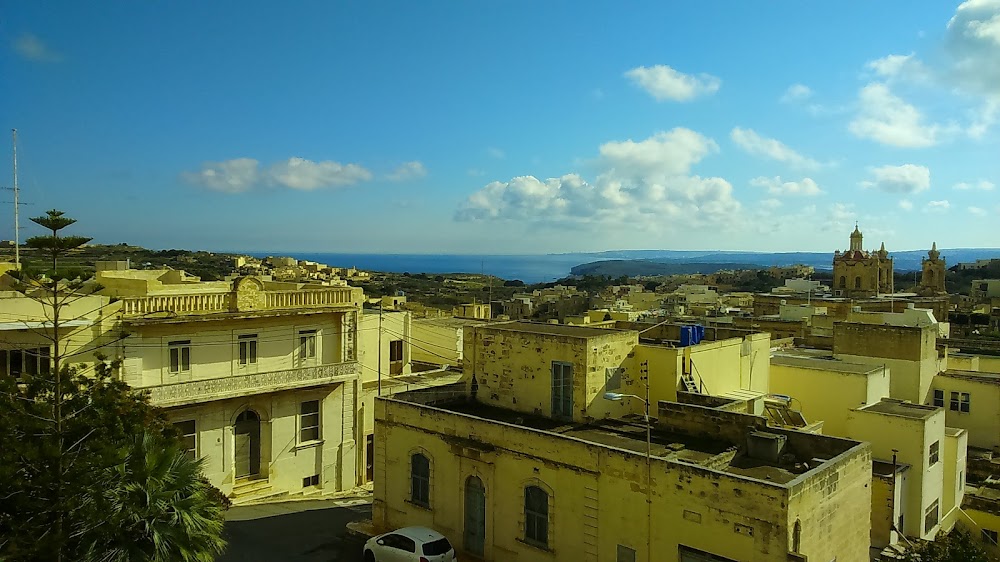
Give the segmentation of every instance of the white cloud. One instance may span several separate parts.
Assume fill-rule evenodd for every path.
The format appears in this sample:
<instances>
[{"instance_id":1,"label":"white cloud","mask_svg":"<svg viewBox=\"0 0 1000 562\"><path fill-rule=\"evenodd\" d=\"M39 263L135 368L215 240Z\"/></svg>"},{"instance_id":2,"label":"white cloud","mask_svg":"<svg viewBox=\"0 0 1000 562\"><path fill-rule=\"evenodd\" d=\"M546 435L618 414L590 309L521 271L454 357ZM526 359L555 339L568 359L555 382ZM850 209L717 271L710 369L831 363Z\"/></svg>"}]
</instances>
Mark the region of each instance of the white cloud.
<instances>
[{"instance_id":1,"label":"white cloud","mask_svg":"<svg viewBox=\"0 0 1000 562\"><path fill-rule=\"evenodd\" d=\"M721 84L721 80L714 76L703 73L696 76L682 73L666 65L655 65L650 67L640 66L627 71L624 75L635 84L643 89L658 101L689 101L700 96L713 94L718 90Z\"/></svg>"},{"instance_id":2,"label":"white cloud","mask_svg":"<svg viewBox=\"0 0 1000 562\"><path fill-rule=\"evenodd\" d=\"M897 79L917 82L926 80L930 78L930 70L917 58L913 52L908 55L890 55L868 62L865 66L881 78L889 80Z\"/></svg>"},{"instance_id":3,"label":"white cloud","mask_svg":"<svg viewBox=\"0 0 1000 562\"><path fill-rule=\"evenodd\" d=\"M760 205L765 209L770 209L768 210L776 209L782 206L784 204L778 199L771 198L765 199L760 201Z\"/></svg>"},{"instance_id":4,"label":"white cloud","mask_svg":"<svg viewBox=\"0 0 1000 562\"><path fill-rule=\"evenodd\" d=\"M815 181L808 177L798 181L782 181L781 177L777 176L772 178L762 177L758 177L750 180L750 184L757 187L766 189L769 194L776 195L791 195L814 196L821 194L822 190L818 186Z\"/></svg>"},{"instance_id":5,"label":"white cloud","mask_svg":"<svg viewBox=\"0 0 1000 562\"><path fill-rule=\"evenodd\" d=\"M928 202L927 206L925 207L925 211L930 212L943 212L949 209L950 205L949 201L945 200L933 200Z\"/></svg>"},{"instance_id":6,"label":"white cloud","mask_svg":"<svg viewBox=\"0 0 1000 562\"><path fill-rule=\"evenodd\" d=\"M736 127L730 133L731 139L741 148L751 154L786 163L794 167L805 169L814 169L821 166L818 162L800 154L778 140L762 136L753 130Z\"/></svg>"},{"instance_id":7,"label":"white cloud","mask_svg":"<svg viewBox=\"0 0 1000 562\"><path fill-rule=\"evenodd\" d=\"M469 196L456 213L455 220L521 220L541 224L595 224L607 226L656 229L731 224L741 205L733 196L732 186L724 179L691 175L691 167L706 156L718 150L715 142L689 129L677 128L670 131L658 133L647 139L609 142L600 146L602 172L591 182L574 173L542 180L532 176L520 176L507 181L492 182Z\"/></svg>"},{"instance_id":8,"label":"white cloud","mask_svg":"<svg viewBox=\"0 0 1000 562\"><path fill-rule=\"evenodd\" d=\"M882 83L870 83L859 91L860 110L848 127L851 133L858 137L872 140L886 145L915 148L932 146L937 144L941 127L937 125L928 125L924 123L924 117L920 111L892 93L887 85Z\"/></svg>"},{"instance_id":9,"label":"white cloud","mask_svg":"<svg viewBox=\"0 0 1000 562\"><path fill-rule=\"evenodd\" d=\"M813 91L806 85L799 83L797 83L790 86L789 87L780 98L781 103L794 103L803 101L812 97Z\"/></svg>"},{"instance_id":10,"label":"white cloud","mask_svg":"<svg viewBox=\"0 0 1000 562\"><path fill-rule=\"evenodd\" d=\"M13 47L16 52L25 59L37 62L59 62L63 60L63 56L46 45L41 39L34 35L29 33L23 33L18 38L13 41Z\"/></svg>"},{"instance_id":11,"label":"white cloud","mask_svg":"<svg viewBox=\"0 0 1000 562\"><path fill-rule=\"evenodd\" d=\"M959 5L954 15L947 25L945 40L948 52L951 56L951 64L949 70L950 80L972 91L995 99L1000 98L1000 64L996 64L1000 57L1000 0L969 0Z\"/></svg>"},{"instance_id":12,"label":"white cloud","mask_svg":"<svg viewBox=\"0 0 1000 562\"><path fill-rule=\"evenodd\" d=\"M904 210L909 211L913 209L913 204L910 200L904 199L903 199L899 201L899 207L903 209Z\"/></svg>"},{"instance_id":13,"label":"white cloud","mask_svg":"<svg viewBox=\"0 0 1000 562\"><path fill-rule=\"evenodd\" d=\"M712 153L718 152L718 145L712 140L692 130L678 127L668 132L659 132L648 138L638 142L632 140L608 142L600 146L599 151L606 166L615 170L620 175L635 177L660 177L686 174L693 165Z\"/></svg>"},{"instance_id":14,"label":"white cloud","mask_svg":"<svg viewBox=\"0 0 1000 562\"><path fill-rule=\"evenodd\" d=\"M1000 95L997 98L988 100L983 103L981 107L972 112L971 122L967 130L968 135L975 139L981 139L988 131L1000 118Z\"/></svg>"},{"instance_id":15,"label":"white cloud","mask_svg":"<svg viewBox=\"0 0 1000 562\"><path fill-rule=\"evenodd\" d=\"M898 166L887 165L870 169L873 179L860 182L861 187L868 189L874 188L885 192L911 194L927 190L930 186L930 172L927 167L910 164L906 164Z\"/></svg>"},{"instance_id":16,"label":"white cloud","mask_svg":"<svg viewBox=\"0 0 1000 562\"><path fill-rule=\"evenodd\" d=\"M828 229L836 231L845 229L849 225L853 226L858 216L853 204L836 203L828 208L828 217L824 225Z\"/></svg>"},{"instance_id":17,"label":"white cloud","mask_svg":"<svg viewBox=\"0 0 1000 562\"><path fill-rule=\"evenodd\" d=\"M419 178L423 177L427 175L427 170L421 162L417 161L410 161L402 164L386 176L390 181L402 181Z\"/></svg>"},{"instance_id":18,"label":"white cloud","mask_svg":"<svg viewBox=\"0 0 1000 562\"><path fill-rule=\"evenodd\" d=\"M261 177L258 160L248 158L239 158L221 162L205 162L198 172L184 172L181 177L190 183L199 185L217 191L236 193L247 191L259 183Z\"/></svg>"},{"instance_id":19,"label":"white cloud","mask_svg":"<svg viewBox=\"0 0 1000 562\"><path fill-rule=\"evenodd\" d=\"M293 157L285 161L273 164L270 169L270 179L278 184L289 188L301 190L313 190L324 187L335 187L351 185L363 181L371 180L372 175L368 170L357 164L349 164L343 165L333 161L325 161L317 162L297 157Z\"/></svg>"},{"instance_id":20,"label":"white cloud","mask_svg":"<svg viewBox=\"0 0 1000 562\"><path fill-rule=\"evenodd\" d=\"M968 213L978 216L985 216L989 213L986 210L979 207L969 206L968 209Z\"/></svg>"},{"instance_id":21,"label":"white cloud","mask_svg":"<svg viewBox=\"0 0 1000 562\"><path fill-rule=\"evenodd\" d=\"M504 151L498 148L494 147L488 147L486 150L487 155L498 160L503 159L507 156Z\"/></svg>"},{"instance_id":22,"label":"white cloud","mask_svg":"<svg viewBox=\"0 0 1000 562\"><path fill-rule=\"evenodd\" d=\"M185 181L214 190L230 193L239 193L267 185L273 185L302 190L312 190L324 187L336 187L349 185L371 179L371 173L360 165L354 164L343 165L332 161L317 162L293 156L287 160L273 164L268 170L262 170L258 161L250 158L239 158L221 162L205 162L199 171L182 173L182 177Z\"/></svg>"},{"instance_id":23,"label":"white cloud","mask_svg":"<svg viewBox=\"0 0 1000 562\"><path fill-rule=\"evenodd\" d=\"M971 183L963 182L955 184L952 188L958 190L977 190L988 191L992 190L996 187L992 182L985 180L979 180L981 181Z\"/></svg>"}]
</instances>

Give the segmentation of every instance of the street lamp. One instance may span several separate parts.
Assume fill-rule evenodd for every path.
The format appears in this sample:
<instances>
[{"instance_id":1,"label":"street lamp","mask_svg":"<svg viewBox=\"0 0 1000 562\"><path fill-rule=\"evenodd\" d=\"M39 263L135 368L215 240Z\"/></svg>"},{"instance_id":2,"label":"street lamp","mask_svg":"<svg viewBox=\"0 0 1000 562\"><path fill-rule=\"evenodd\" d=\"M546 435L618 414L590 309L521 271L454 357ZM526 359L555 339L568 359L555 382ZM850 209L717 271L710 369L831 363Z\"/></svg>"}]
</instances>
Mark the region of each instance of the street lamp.
<instances>
[{"instance_id":1,"label":"street lamp","mask_svg":"<svg viewBox=\"0 0 1000 562\"><path fill-rule=\"evenodd\" d=\"M651 549L651 467L651 427L649 413L650 404L649 399L649 387L647 378L646 391L646 397L644 398L637 395L617 393L608 391L603 394L604 400L620 402L627 398L634 398L643 402L645 412L644 416L646 428L646 471L647 481L646 492L647 514L647 562L652 562Z\"/></svg>"}]
</instances>

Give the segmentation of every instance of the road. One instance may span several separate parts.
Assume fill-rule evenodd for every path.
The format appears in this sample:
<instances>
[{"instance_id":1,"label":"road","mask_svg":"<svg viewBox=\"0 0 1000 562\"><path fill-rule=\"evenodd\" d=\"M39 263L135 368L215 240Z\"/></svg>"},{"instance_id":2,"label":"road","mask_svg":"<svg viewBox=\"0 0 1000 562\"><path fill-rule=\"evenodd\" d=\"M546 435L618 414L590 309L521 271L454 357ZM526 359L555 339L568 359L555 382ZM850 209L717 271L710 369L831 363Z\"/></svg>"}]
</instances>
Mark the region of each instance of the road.
<instances>
[{"instance_id":1,"label":"road","mask_svg":"<svg viewBox=\"0 0 1000 562\"><path fill-rule=\"evenodd\" d=\"M371 518L371 504L336 500L315 500L235 507L228 510L224 533L228 543L227 551L217 560L224 562L360 562L363 539L347 534L346 523Z\"/></svg>"}]
</instances>

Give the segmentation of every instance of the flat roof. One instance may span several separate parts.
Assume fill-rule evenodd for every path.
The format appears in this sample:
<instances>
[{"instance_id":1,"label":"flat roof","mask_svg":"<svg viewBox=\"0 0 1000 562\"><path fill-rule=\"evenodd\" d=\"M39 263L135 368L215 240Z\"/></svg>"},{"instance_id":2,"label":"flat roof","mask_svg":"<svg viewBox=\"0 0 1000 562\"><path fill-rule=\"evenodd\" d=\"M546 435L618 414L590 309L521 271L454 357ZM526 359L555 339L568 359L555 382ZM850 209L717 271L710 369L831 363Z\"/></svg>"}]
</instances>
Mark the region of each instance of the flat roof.
<instances>
[{"instance_id":1,"label":"flat roof","mask_svg":"<svg viewBox=\"0 0 1000 562\"><path fill-rule=\"evenodd\" d=\"M938 412L941 408L897 400L884 398L878 402L858 409L861 411L878 413L903 417L914 419L926 419Z\"/></svg>"},{"instance_id":2,"label":"flat roof","mask_svg":"<svg viewBox=\"0 0 1000 562\"><path fill-rule=\"evenodd\" d=\"M957 370L949 369L940 373L939 376L969 380L983 383L1000 385L1000 373L995 373L975 371Z\"/></svg>"},{"instance_id":3,"label":"flat roof","mask_svg":"<svg viewBox=\"0 0 1000 562\"><path fill-rule=\"evenodd\" d=\"M489 323L491 321L484 319L461 318L455 317L431 317L429 318L413 318L411 322L414 324L424 324L434 326L452 328L461 328L470 325L480 325Z\"/></svg>"},{"instance_id":4,"label":"flat roof","mask_svg":"<svg viewBox=\"0 0 1000 562\"><path fill-rule=\"evenodd\" d=\"M798 458L790 463L776 463L746 456L746 443L735 443L727 439L705 437L672 431L670 426L655 423L650 434L650 457L690 465L783 486L807 472L819 466L813 458ZM566 436L601 446L618 448L642 455L646 454L646 429L642 416L630 415L622 418L599 420L588 423L579 423L509 410L473 401L452 399L425 405L452 412ZM388 398L406 403L419 404L397 395ZM814 436L820 440L826 436Z\"/></svg>"},{"instance_id":5,"label":"flat roof","mask_svg":"<svg viewBox=\"0 0 1000 562\"><path fill-rule=\"evenodd\" d=\"M776 365L830 371L852 374L865 375L883 371L884 367L844 362L831 356L809 355L793 355L778 352L771 356L770 363Z\"/></svg>"},{"instance_id":6,"label":"flat roof","mask_svg":"<svg viewBox=\"0 0 1000 562\"><path fill-rule=\"evenodd\" d=\"M872 458L872 470L873 474L884 476L888 476L892 474L893 470L893 462L889 461ZM897 461L896 466L896 472L902 472L910 468L910 464L902 463Z\"/></svg>"},{"instance_id":7,"label":"flat roof","mask_svg":"<svg viewBox=\"0 0 1000 562\"><path fill-rule=\"evenodd\" d=\"M0 331L11 331L33 329L31 330L42 329L49 329L53 327L52 321L21 321L19 322L8 322L0 323ZM92 325L94 321L88 320L65 320L60 322L61 327L82 327Z\"/></svg>"},{"instance_id":8,"label":"flat roof","mask_svg":"<svg viewBox=\"0 0 1000 562\"><path fill-rule=\"evenodd\" d=\"M493 330L540 334L580 338L601 337L610 335L627 333L627 330L594 328L570 325L524 322L511 322L491 324L485 327Z\"/></svg>"}]
</instances>

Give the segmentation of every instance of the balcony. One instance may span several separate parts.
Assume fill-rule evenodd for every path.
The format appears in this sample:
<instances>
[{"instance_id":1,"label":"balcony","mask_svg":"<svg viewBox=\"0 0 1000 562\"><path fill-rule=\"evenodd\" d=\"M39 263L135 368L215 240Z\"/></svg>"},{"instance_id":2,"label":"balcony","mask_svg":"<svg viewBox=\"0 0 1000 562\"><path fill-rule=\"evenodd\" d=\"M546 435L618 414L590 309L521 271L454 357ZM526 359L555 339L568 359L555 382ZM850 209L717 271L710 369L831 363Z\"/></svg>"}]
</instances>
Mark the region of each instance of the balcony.
<instances>
[{"instance_id":1,"label":"balcony","mask_svg":"<svg viewBox=\"0 0 1000 562\"><path fill-rule=\"evenodd\" d=\"M249 374L187 381L148 387L144 388L150 392L152 405L160 407L173 407L198 403L321 385L348 381L357 379L360 368L357 362L347 362Z\"/></svg>"},{"instance_id":2,"label":"balcony","mask_svg":"<svg viewBox=\"0 0 1000 562\"><path fill-rule=\"evenodd\" d=\"M121 298L121 313L127 317L141 317L164 312L171 317L182 315L281 310L309 308L348 307L360 306L362 289L350 287L331 287L290 290L266 290L263 284L252 278L245 278L233 283L233 289L229 291L159 294Z\"/></svg>"}]
</instances>

